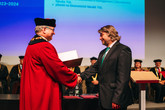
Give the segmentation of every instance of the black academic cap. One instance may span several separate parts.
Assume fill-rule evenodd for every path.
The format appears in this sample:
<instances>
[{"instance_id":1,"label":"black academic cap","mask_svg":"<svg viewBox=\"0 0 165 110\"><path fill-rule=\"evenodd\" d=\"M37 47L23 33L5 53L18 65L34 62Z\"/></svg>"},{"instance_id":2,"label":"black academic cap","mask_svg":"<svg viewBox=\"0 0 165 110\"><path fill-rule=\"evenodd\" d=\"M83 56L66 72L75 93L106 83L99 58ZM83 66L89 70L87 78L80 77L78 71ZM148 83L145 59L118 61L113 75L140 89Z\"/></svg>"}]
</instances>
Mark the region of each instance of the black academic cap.
<instances>
[{"instance_id":1,"label":"black academic cap","mask_svg":"<svg viewBox=\"0 0 165 110\"><path fill-rule=\"evenodd\" d=\"M25 57L23 56L19 56L19 59L23 59Z\"/></svg>"},{"instance_id":2,"label":"black academic cap","mask_svg":"<svg viewBox=\"0 0 165 110\"><path fill-rule=\"evenodd\" d=\"M162 60L160 59L156 59L152 62L162 62Z\"/></svg>"},{"instance_id":3,"label":"black academic cap","mask_svg":"<svg viewBox=\"0 0 165 110\"><path fill-rule=\"evenodd\" d=\"M41 26L42 25L49 26L56 27L56 20L54 19L47 19L39 18L35 18L35 22L36 26Z\"/></svg>"},{"instance_id":4,"label":"black academic cap","mask_svg":"<svg viewBox=\"0 0 165 110\"><path fill-rule=\"evenodd\" d=\"M0 54L0 59L2 56L2 54Z\"/></svg>"},{"instance_id":5,"label":"black academic cap","mask_svg":"<svg viewBox=\"0 0 165 110\"><path fill-rule=\"evenodd\" d=\"M134 62L138 62L142 63L142 60L138 59L135 59Z\"/></svg>"},{"instance_id":6,"label":"black academic cap","mask_svg":"<svg viewBox=\"0 0 165 110\"><path fill-rule=\"evenodd\" d=\"M95 57L91 57L90 60L97 60L97 58Z\"/></svg>"}]
</instances>

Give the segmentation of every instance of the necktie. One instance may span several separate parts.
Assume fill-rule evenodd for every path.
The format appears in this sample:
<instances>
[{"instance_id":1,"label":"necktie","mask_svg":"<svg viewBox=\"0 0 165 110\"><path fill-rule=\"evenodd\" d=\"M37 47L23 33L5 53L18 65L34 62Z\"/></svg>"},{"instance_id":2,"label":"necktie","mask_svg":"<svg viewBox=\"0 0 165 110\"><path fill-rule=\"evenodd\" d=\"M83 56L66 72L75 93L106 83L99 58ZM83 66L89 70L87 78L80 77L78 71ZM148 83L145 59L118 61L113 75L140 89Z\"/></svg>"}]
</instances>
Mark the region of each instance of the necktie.
<instances>
[{"instance_id":1,"label":"necktie","mask_svg":"<svg viewBox=\"0 0 165 110\"><path fill-rule=\"evenodd\" d=\"M103 56L102 59L101 64L101 68L103 63L103 62L106 55L106 53L110 48L111 47L107 47Z\"/></svg>"}]
</instances>

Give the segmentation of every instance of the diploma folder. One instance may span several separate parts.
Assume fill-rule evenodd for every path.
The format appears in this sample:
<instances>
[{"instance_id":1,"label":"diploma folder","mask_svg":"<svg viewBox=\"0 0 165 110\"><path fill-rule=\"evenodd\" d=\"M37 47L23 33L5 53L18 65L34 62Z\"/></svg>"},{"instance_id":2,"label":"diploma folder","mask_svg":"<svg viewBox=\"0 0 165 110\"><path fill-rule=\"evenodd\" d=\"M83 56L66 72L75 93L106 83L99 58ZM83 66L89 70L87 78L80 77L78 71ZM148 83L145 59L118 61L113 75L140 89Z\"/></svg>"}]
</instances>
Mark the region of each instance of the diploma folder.
<instances>
[{"instance_id":1,"label":"diploma folder","mask_svg":"<svg viewBox=\"0 0 165 110\"><path fill-rule=\"evenodd\" d=\"M78 55L76 50L71 50L73 51L62 52L64 53L59 53L58 55L61 60L68 68L73 67L75 67L81 65L82 59L84 58L78 58Z\"/></svg>"},{"instance_id":2,"label":"diploma folder","mask_svg":"<svg viewBox=\"0 0 165 110\"><path fill-rule=\"evenodd\" d=\"M75 67L81 65L82 59L84 58L79 58L75 59L62 62L69 68L72 67Z\"/></svg>"}]
</instances>

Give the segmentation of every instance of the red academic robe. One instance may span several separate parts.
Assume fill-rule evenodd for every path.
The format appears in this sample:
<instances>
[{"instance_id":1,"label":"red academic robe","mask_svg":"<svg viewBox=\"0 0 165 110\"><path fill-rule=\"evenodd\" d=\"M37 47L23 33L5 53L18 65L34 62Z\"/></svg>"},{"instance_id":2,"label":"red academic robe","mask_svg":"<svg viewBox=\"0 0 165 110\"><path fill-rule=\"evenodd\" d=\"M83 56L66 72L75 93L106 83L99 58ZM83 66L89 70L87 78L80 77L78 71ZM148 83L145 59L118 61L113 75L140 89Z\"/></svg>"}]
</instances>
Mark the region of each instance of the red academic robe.
<instances>
[{"instance_id":1,"label":"red academic robe","mask_svg":"<svg viewBox=\"0 0 165 110\"><path fill-rule=\"evenodd\" d=\"M62 109L61 104L62 95L61 93L60 84L67 86L72 88L76 86L77 80L77 74L69 70L63 63L59 58L55 49L49 42L36 42L33 44L32 42L32 45L28 45L24 59L22 74L21 78L20 97L20 110L60 110Z\"/></svg>"}]
</instances>

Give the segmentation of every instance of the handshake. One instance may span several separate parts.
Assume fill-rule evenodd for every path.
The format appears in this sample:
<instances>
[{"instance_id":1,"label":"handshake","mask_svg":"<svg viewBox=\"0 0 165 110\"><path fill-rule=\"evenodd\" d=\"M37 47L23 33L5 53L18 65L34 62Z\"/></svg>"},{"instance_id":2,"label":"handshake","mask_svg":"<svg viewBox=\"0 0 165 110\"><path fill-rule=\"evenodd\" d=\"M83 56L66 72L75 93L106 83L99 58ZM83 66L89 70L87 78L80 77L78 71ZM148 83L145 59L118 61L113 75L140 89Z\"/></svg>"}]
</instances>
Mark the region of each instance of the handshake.
<instances>
[{"instance_id":1,"label":"handshake","mask_svg":"<svg viewBox=\"0 0 165 110\"><path fill-rule=\"evenodd\" d=\"M78 78L77 79L77 84L82 83L82 77L81 79L80 74L77 74Z\"/></svg>"}]
</instances>

